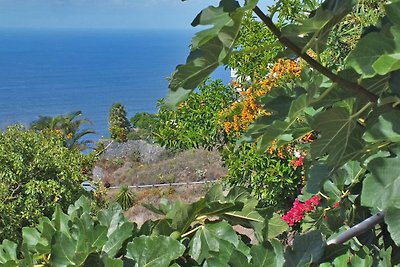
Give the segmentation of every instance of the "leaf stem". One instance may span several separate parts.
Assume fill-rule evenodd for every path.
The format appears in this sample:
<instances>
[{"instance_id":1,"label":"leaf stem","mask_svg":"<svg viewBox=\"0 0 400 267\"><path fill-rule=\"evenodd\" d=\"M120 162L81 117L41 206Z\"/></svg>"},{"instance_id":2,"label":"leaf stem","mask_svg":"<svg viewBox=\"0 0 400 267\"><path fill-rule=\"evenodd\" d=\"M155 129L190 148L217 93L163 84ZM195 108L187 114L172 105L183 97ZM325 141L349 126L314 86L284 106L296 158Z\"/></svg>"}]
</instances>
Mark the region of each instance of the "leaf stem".
<instances>
[{"instance_id":1,"label":"leaf stem","mask_svg":"<svg viewBox=\"0 0 400 267\"><path fill-rule=\"evenodd\" d=\"M379 97L358 84L347 80L333 73L333 72L316 61L306 53L302 51L299 47L286 37L282 35L281 31L276 27L271 18L267 16L262 12L257 5L253 10L256 14L271 31L278 39L280 43L281 43L293 51L298 56L307 62L310 66L314 68L337 84L368 100L369 101L375 103L377 102Z\"/></svg>"},{"instance_id":2,"label":"leaf stem","mask_svg":"<svg viewBox=\"0 0 400 267\"><path fill-rule=\"evenodd\" d=\"M202 225L200 225L187 232L181 235L181 238L183 238L193 233L194 232L195 232L202 227L204 226Z\"/></svg>"}]
</instances>

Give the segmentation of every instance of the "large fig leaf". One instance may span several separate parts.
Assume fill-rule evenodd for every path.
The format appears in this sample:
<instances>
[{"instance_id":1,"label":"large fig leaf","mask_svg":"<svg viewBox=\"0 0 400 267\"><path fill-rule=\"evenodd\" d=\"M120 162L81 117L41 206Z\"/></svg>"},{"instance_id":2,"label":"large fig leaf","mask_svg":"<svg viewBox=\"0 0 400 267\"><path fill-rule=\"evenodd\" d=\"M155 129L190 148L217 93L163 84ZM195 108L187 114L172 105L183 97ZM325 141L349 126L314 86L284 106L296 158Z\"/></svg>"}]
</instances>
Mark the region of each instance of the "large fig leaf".
<instances>
[{"instance_id":1,"label":"large fig leaf","mask_svg":"<svg viewBox=\"0 0 400 267\"><path fill-rule=\"evenodd\" d=\"M378 117L377 121L372 124L363 135L364 140L368 142L387 141L396 142L400 142L400 111L396 110L390 111L392 112L382 114Z\"/></svg>"},{"instance_id":2,"label":"large fig leaf","mask_svg":"<svg viewBox=\"0 0 400 267\"><path fill-rule=\"evenodd\" d=\"M399 156L394 158L377 158L370 161L367 167L370 172L366 177L363 183L361 198L361 203L362 205L380 210L384 210L390 207L395 207L400 208L400 160Z\"/></svg>"},{"instance_id":3,"label":"large fig leaf","mask_svg":"<svg viewBox=\"0 0 400 267\"><path fill-rule=\"evenodd\" d=\"M193 259L197 261L200 265L204 260L204 259L208 258L212 252L219 252L222 240L232 244L232 245L236 246L239 244L239 240L236 234L231 225L224 221L221 222L206 224L202 226L197 230L195 235L189 243L190 249L189 253Z\"/></svg>"},{"instance_id":4,"label":"large fig leaf","mask_svg":"<svg viewBox=\"0 0 400 267\"><path fill-rule=\"evenodd\" d=\"M313 159L324 156L324 155L328 154L328 158L327 163L331 166L339 166L346 162L355 158L358 156L363 148L363 141L361 138L363 130L357 121L358 117L350 113L349 109L342 107L334 107L317 115L312 126L314 130L320 132L320 136L311 144L311 155Z\"/></svg>"},{"instance_id":5,"label":"large fig leaf","mask_svg":"<svg viewBox=\"0 0 400 267\"><path fill-rule=\"evenodd\" d=\"M124 216L119 206L113 206L108 209L99 212L98 217L100 225L104 226L108 229L107 232L107 240L103 246L101 250L111 257L114 257L121 248L126 239L130 238L134 233L135 225L128 221Z\"/></svg>"},{"instance_id":6,"label":"large fig leaf","mask_svg":"<svg viewBox=\"0 0 400 267\"><path fill-rule=\"evenodd\" d=\"M127 246L127 251L126 258L132 259L136 262L135 266L146 267L165 267L169 266L172 261L184 254L185 248L181 243L169 237L161 236L141 236L133 239Z\"/></svg>"},{"instance_id":7,"label":"large fig leaf","mask_svg":"<svg viewBox=\"0 0 400 267\"><path fill-rule=\"evenodd\" d=\"M298 25L291 24L283 28L282 31L283 36L287 37L299 47L303 48L303 51L307 51L310 47L315 51L321 52L325 50L327 38L333 26L335 26L344 16L350 12L356 1L352 0L328 0L323 2L319 8L311 13L310 18L304 20Z\"/></svg>"},{"instance_id":8,"label":"large fig leaf","mask_svg":"<svg viewBox=\"0 0 400 267\"><path fill-rule=\"evenodd\" d=\"M165 102L169 107L174 107L188 96L197 86L201 82L211 74L219 65L226 64L234 46L245 11L253 9L259 0L247 0L241 8L238 1L232 0L222 0L218 7L211 6L200 12L192 23L193 26L202 25L212 25L212 27L196 34L192 41L192 47L185 65L178 65L172 76L169 86L169 93Z\"/></svg>"},{"instance_id":9,"label":"large fig leaf","mask_svg":"<svg viewBox=\"0 0 400 267\"><path fill-rule=\"evenodd\" d=\"M395 2L385 6L390 22L385 22L385 26L378 32L372 32L363 37L357 44L356 48L350 53L347 59L348 64L364 77L371 77L377 75L384 75L390 72L400 69L400 30L399 17L396 12L400 9L400 2ZM389 31L385 28L391 26Z\"/></svg>"},{"instance_id":10,"label":"large fig leaf","mask_svg":"<svg viewBox=\"0 0 400 267\"><path fill-rule=\"evenodd\" d=\"M284 267L304 266L308 266L313 263L317 263L323 255L324 251L325 243L322 239L321 233L317 231L312 231L300 236L296 236L294 240L293 245L285 254L285 260Z\"/></svg>"},{"instance_id":11,"label":"large fig leaf","mask_svg":"<svg viewBox=\"0 0 400 267\"><path fill-rule=\"evenodd\" d=\"M400 219L400 208L390 207L385 212L385 221L388 226L388 229L392 238L399 247L400 244L400 223L399 225Z\"/></svg>"},{"instance_id":12,"label":"large fig leaf","mask_svg":"<svg viewBox=\"0 0 400 267\"><path fill-rule=\"evenodd\" d=\"M10 267L18 266L17 253L17 244L11 241L7 240L3 240L1 245L0 246L0 262L1 266Z\"/></svg>"},{"instance_id":13,"label":"large fig leaf","mask_svg":"<svg viewBox=\"0 0 400 267\"><path fill-rule=\"evenodd\" d=\"M271 243L267 242L262 245L255 245L251 247L252 262L251 266L258 267L279 266L283 266L284 261L283 248L280 242L276 240L272 240Z\"/></svg>"}]
</instances>

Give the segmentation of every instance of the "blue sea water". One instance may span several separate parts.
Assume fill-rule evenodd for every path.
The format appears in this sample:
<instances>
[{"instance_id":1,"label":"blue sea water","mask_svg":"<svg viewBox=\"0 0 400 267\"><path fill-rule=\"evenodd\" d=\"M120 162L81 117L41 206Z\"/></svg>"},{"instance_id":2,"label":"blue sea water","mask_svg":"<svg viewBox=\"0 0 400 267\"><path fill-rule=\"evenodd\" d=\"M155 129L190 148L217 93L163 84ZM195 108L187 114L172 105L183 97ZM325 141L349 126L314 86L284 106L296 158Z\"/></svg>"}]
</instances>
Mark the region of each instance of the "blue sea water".
<instances>
[{"instance_id":1,"label":"blue sea water","mask_svg":"<svg viewBox=\"0 0 400 267\"><path fill-rule=\"evenodd\" d=\"M19 30L1 29L0 34L0 126L2 130L8 125L16 123L27 125L41 115L53 116L81 110L84 118L90 119L94 124L89 127L98 133L93 139L109 135L107 129L107 120L109 109L114 102L121 102L128 112L128 118L138 112L156 112L156 103L159 98L166 96L168 84L167 78L174 70L176 65L185 62L190 41L193 31L129 30ZM218 69L212 78L220 78L225 82L229 82L229 74L225 69Z\"/></svg>"}]
</instances>

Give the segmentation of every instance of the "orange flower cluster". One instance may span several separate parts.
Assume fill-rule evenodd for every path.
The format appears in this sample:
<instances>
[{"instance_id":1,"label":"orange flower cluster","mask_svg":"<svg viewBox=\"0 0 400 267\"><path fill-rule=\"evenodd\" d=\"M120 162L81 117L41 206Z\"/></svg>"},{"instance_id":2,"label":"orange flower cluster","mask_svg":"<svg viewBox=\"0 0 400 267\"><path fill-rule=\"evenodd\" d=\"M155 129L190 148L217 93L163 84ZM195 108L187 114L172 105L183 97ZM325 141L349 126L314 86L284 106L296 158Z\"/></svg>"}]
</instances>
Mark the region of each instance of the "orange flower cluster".
<instances>
[{"instance_id":1,"label":"orange flower cluster","mask_svg":"<svg viewBox=\"0 0 400 267\"><path fill-rule=\"evenodd\" d=\"M276 155L280 158L283 159L287 157L288 154L292 154L294 150L294 148L293 144L290 144L278 147L277 144L276 140L273 140L271 146L267 149L267 153L271 155L275 153L276 151Z\"/></svg>"},{"instance_id":2,"label":"orange flower cluster","mask_svg":"<svg viewBox=\"0 0 400 267\"><path fill-rule=\"evenodd\" d=\"M257 97L264 95L270 91L274 87L286 82L294 77L299 77L301 73L302 69L297 61L288 59L279 59L272 67L269 74L263 79L258 81L256 80L245 89L247 85L242 85L236 81L232 81L232 85L234 88L241 89L240 93L242 97L241 101L233 104L230 107L220 114L220 118L224 126L226 134L230 134L233 128L236 136L240 136L240 132L247 129L250 123L252 122L261 115L269 115L269 112L256 102Z\"/></svg>"},{"instance_id":3,"label":"orange flower cluster","mask_svg":"<svg viewBox=\"0 0 400 267\"><path fill-rule=\"evenodd\" d=\"M305 144L310 143L315 139L315 135L313 131L306 134L306 135L301 138L300 143L301 143Z\"/></svg>"}]
</instances>

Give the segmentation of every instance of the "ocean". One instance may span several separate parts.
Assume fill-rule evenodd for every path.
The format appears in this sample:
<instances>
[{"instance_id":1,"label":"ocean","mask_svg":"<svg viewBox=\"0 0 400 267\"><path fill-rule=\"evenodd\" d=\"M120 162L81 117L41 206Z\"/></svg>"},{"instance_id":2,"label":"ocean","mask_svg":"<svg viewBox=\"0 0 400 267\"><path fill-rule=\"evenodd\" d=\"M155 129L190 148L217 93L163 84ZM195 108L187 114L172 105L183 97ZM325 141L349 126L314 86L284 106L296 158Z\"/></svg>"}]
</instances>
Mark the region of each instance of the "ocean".
<instances>
[{"instance_id":1,"label":"ocean","mask_svg":"<svg viewBox=\"0 0 400 267\"><path fill-rule=\"evenodd\" d=\"M184 30L145 30L22 30L0 29L0 129L4 129L7 125L18 123L26 125L42 116L55 116L79 110L83 112L82 118L90 119L94 124L86 127L96 131L98 135L89 137L95 139L109 136L107 119L110 107L115 102L120 102L128 112L128 118L139 112L157 112L156 104L158 99L166 96L168 84L166 78L170 76L177 64L184 63L189 51L188 47L194 31ZM228 71L220 67L212 77L219 78L226 83L230 80Z\"/></svg>"}]
</instances>

